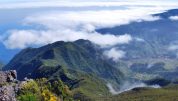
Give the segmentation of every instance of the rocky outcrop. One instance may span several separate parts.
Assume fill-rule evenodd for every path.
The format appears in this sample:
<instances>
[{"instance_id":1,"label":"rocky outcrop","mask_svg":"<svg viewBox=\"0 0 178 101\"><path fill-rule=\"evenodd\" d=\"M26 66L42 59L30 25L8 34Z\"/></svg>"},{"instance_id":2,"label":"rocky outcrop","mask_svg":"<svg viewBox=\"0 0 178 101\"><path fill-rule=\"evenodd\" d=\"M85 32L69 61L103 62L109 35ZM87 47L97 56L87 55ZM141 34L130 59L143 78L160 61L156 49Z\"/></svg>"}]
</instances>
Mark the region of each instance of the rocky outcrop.
<instances>
[{"instance_id":1,"label":"rocky outcrop","mask_svg":"<svg viewBox=\"0 0 178 101\"><path fill-rule=\"evenodd\" d=\"M6 85L8 86L4 86L0 87L0 101L16 101L15 92L15 90L13 86L11 85Z\"/></svg>"},{"instance_id":2,"label":"rocky outcrop","mask_svg":"<svg viewBox=\"0 0 178 101\"><path fill-rule=\"evenodd\" d=\"M15 70L11 70L9 71L0 71L0 85L2 85L10 82L14 82L17 78L17 74Z\"/></svg>"},{"instance_id":3,"label":"rocky outcrop","mask_svg":"<svg viewBox=\"0 0 178 101\"><path fill-rule=\"evenodd\" d=\"M0 101L16 101L15 93L16 91L16 85L18 85L14 82L16 82L17 74L15 70L10 70L12 71L0 71Z\"/></svg>"}]
</instances>

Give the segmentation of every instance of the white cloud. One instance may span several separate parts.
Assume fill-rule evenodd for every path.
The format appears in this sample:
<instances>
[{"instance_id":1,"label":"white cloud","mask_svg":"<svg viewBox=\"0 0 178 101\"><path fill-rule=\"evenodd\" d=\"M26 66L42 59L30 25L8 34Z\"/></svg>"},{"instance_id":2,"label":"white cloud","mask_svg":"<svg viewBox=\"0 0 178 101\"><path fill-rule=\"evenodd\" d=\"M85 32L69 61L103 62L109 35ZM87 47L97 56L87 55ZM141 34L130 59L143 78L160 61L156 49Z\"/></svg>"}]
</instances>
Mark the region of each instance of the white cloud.
<instances>
[{"instance_id":1,"label":"white cloud","mask_svg":"<svg viewBox=\"0 0 178 101\"><path fill-rule=\"evenodd\" d=\"M173 42L175 43L170 44L168 48L168 50L173 52L178 59L178 43L177 42Z\"/></svg>"},{"instance_id":2,"label":"white cloud","mask_svg":"<svg viewBox=\"0 0 178 101\"><path fill-rule=\"evenodd\" d=\"M119 94L117 90L116 91L111 83L107 83L107 86L111 94L112 93L114 95Z\"/></svg>"},{"instance_id":3,"label":"white cloud","mask_svg":"<svg viewBox=\"0 0 178 101\"><path fill-rule=\"evenodd\" d=\"M23 19L24 24L33 26L34 25L39 25L44 27L44 29L38 30L33 29L29 30L21 29L16 30L12 30L3 40L6 47L14 49L15 48L24 48L29 46L38 45L42 45L53 42L62 40L65 41L74 41L78 39L86 39L91 41L102 46L110 46L118 44L128 44L132 39L131 35L124 33L121 35L112 35L108 33L104 35L100 33L95 32L95 29L106 27L110 27L117 26L125 24L129 24L131 22L136 21L140 22L141 21L152 21L159 20L159 17L154 17L149 14L158 13L168 8L166 7L161 7L166 5L160 2L150 3L149 1L140 2L136 0L132 1L128 0L129 1L113 1L107 2L109 1L101 2L97 1L85 2L79 0L78 2L62 1L46 2L48 1L40 2L27 2L8 4L4 3L0 5L0 9L28 8L45 7L80 7L81 11L66 10L58 11L54 10L50 11L39 12L35 14L31 14ZM100 7L108 7L108 9L101 10L91 9L93 6ZM128 9L120 9L119 6L123 6ZM87 11L82 9L86 7L90 7ZM119 7L116 9L109 9L113 7ZM145 7L145 2L149 3L147 3ZM171 2L170 5L174 5ZM144 7L139 7L142 5ZM158 6L159 3L161 4Z\"/></svg>"},{"instance_id":4,"label":"white cloud","mask_svg":"<svg viewBox=\"0 0 178 101\"><path fill-rule=\"evenodd\" d=\"M173 16L169 17L169 19L174 21L178 21L178 16Z\"/></svg>"},{"instance_id":5,"label":"white cloud","mask_svg":"<svg viewBox=\"0 0 178 101\"><path fill-rule=\"evenodd\" d=\"M160 88L160 86L158 85L148 85L142 82L138 82L137 80L137 82L133 82L126 81L124 82L123 82L122 86L121 84L119 89L114 89L113 85L110 83L107 84L107 86L112 94L114 95L119 94L124 92L129 91L135 88L144 87L156 88Z\"/></svg>"},{"instance_id":6,"label":"white cloud","mask_svg":"<svg viewBox=\"0 0 178 101\"><path fill-rule=\"evenodd\" d=\"M116 62L120 59L124 57L126 53L124 51L116 49L117 48L113 48L109 50L104 52L104 55L108 57L110 59L111 59Z\"/></svg>"},{"instance_id":7,"label":"white cloud","mask_svg":"<svg viewBox=\"0 0 178 101\"><path fill-rule=\"evenodd\" d=\"M27 30L14 30L10 32L12 34L8 35L7 39L5 39L4 43L7 47L11 49L18 48L24 48L28 46L39 45L37 46L42 45L55 42L56 41L75 41L79 39L84 39L92 41L92 42L101 46L112 46L118 44L124 44L129 43L132 39L132 37L131 36L127 34L121 35L116 35L116 36L109 34L103 35L99 33L95 32L94 33L80 32L69 30L51 30L45 31Z\"/></svg>"},{"instance_id":8,"label":"white cloud","mask_svg":"<svg viewBox=\"0 0 178 101\"><path fill-rule=\"evenodd\" d=\"M170 45L168 49L173 51L178 50L178 45L177 44L173 44L171 45Z\"/></svg>"},{"instance_id":9,"label":"white cloud","mask_svg":"<svg viewBox=\"0 0 178 101\"><path fill-rule=\"evenodd\" d=\"M13 30L9 32L11 33L6 36L3 38L7 38L4 41L5 46L11 49L20 48L25 48L33 44L34 42L34 45L45 44L49 43L46 41L50 41L46 38L50 38L50 34L46 35L48 34L44 34L47 32L42 32L38 33L40 32L33 30ZM43 37L43 39L39 38L42 37ZM45 38L47 39L44 39Z\"/></svg>"},{"instance_id":10,"label":"white cloud","mask_svg":"<svg viewBox=\"0 0 178 101\"><path fill-rule=\"evenodd\" d=\"M139 42L145 42L145 40L141 38L137 37L134 38L134 39Z\"/></svg>"},{"instance_id":11,"label":"white cloud","mask_svg":"<svg viewBox=\"0 0 178 101\"><path fill-rule=\"evenodd\" d=\"M113 10L91 11L82 11L74 12L70 11L62 12L51 12L38 14L30 16L27 17L23 20L26 25L41 25L46 29L44 30L34 30L36 29L28 30L16 30L10 31L10 35L5 38L4 43L8 48L24 48L29 46L30 45L42 45L56 41L62 40L65 41L74 41L80 39L86 39L91 41L102 46L109 46L119 44L125 44L129 43L132 39L132 37L128 34L123 33L123 35L115 35L107 34L103 35L100 33L95 32L95 29L106 27L110 27L118 25L127 24L133 21L138 21L142 20L147 21L152 21L157 20L160 18L150 16L149 14L152 13L150 10L145 8L144 10L140 9L135 9L117 10ZM22 36L28 36L26 35L30 36L30 39L26 40L24 40ZM17 42L17 45L12 43Z\"/></svg>"},{"instance_id":12,"label":"white cloud","mask_svg":"<svg viewBox=\"0 0 178 101\"><path fill-rule=\"evenodd\" d=\"M132 8L134 9L115 10L110 10L92 11L80 11L76 12L72 11L60 12L51 12L30 16L25 19L26 22L31 23L41 24L49 28L57 28L61 27L62 28L66 27L69 28L73 28L78 29L83 27L84 26L89 25L95 28L102 27L111 27L117 25L127 24L133 21L153 21L161 19L158 17L154 17L149 14L155 14L155 10L153 9L144 8L140 9L136 8L137 9ZM158 9L157 13L159 11Z\"/></svg>"}]
</instances>

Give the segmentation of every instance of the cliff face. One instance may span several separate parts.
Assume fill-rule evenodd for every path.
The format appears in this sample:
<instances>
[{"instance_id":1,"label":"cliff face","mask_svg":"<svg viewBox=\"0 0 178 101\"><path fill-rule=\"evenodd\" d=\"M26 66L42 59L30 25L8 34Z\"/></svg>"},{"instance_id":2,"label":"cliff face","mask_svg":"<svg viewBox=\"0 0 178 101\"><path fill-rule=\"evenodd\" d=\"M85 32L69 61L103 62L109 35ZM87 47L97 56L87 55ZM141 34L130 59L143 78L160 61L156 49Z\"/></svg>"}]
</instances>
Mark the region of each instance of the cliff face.
<instances>
[{"instance_id":1,"label":"cliff face","mask_svg":"<svg viewBox=\"0 0 178 101\"><path fill-rule=\"evenodd\" d=\"M13 71L0 71L0 101L16 101L15 93L16 91L16 84L15 84L17 76L16 71L12 70Z\"/></svg>"}]
</instances>

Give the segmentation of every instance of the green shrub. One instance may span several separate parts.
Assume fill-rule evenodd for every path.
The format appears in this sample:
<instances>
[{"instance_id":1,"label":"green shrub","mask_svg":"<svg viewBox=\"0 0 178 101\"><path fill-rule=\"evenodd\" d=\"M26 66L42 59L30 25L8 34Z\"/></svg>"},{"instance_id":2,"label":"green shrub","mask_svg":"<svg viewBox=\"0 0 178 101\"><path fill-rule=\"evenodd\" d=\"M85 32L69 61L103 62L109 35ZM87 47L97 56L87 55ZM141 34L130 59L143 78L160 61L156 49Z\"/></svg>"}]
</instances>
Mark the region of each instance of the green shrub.
<instances>
[{"instance_id":1,"label":"green shrub","mask_svg":"<svg viewBox=\"0 0 178 101\"><path fill-rule=\"evenodd\" d=\"M25 93L27 94L23 94L19 95L17 99L20 101L38 101L37 98L37 96L31 93Z\"/></svg>"},{"instance_id":2,"label":"green shrub","mask_svg":"<svg viewBox=\"0 0 178 101\"><path fill-rule=\"evenodd\" d=\"M30 80L30 81L25 82L20 85L20 90L18 92L17 97L19 100L20 101L40 101L41 97L40 89L36 82L34 80Z\"/></svg>"}]
</instances>

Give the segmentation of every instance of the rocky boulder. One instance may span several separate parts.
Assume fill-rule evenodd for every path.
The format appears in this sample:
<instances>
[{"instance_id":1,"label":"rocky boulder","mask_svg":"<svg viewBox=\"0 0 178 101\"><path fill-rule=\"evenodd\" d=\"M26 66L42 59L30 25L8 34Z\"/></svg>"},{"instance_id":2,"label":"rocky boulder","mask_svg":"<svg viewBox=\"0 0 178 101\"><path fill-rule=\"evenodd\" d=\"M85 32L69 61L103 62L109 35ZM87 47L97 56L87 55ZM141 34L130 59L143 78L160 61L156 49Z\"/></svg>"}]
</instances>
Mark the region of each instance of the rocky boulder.
<instances>
[{"instance_id":1,"label":"rocky boulder","mask_svg":"<svg viewBox=\"0 0 178 101\"><path fill-rule=\"evenodd\" d=\"M15 70L12 70L8 71L0 71L0 101L16 101L16 96L15 98L16 94L16 92L15 94L16 90L16 86L17 84L15 82L17 78L17 74Z\"/></svg>"},{"instance_id":2,"label":"rocky boulder","mask_svg":"<svg viewBox=\"0 0 178 101\"><path fill-rule=\"evenodd\" d=\"M14 82L17 78L17 74L15 70L11 70L9 71L0 71L0 85L3 85L7 83Z\"/></svg>"},{"instance_id":3,"label":"rocky boulder","mask_svg":"<svg viewBox=\"0 0 178 101\"><path fill-rule=\"evenodd\" d=\"M8 86L4 86L0 87L0 101L16 101L15 92L15 90L13 86L11 85L6 85Z\"/></svg>"}]
</instances>

